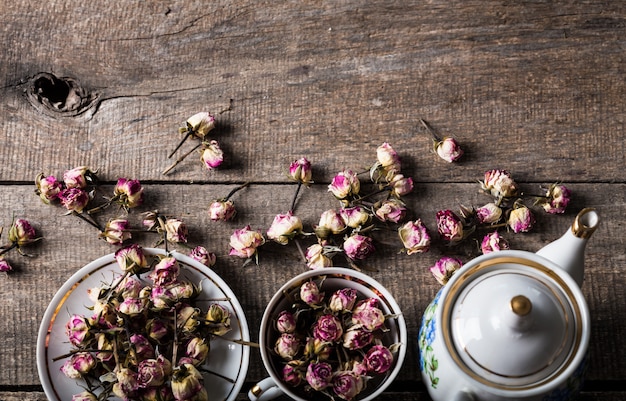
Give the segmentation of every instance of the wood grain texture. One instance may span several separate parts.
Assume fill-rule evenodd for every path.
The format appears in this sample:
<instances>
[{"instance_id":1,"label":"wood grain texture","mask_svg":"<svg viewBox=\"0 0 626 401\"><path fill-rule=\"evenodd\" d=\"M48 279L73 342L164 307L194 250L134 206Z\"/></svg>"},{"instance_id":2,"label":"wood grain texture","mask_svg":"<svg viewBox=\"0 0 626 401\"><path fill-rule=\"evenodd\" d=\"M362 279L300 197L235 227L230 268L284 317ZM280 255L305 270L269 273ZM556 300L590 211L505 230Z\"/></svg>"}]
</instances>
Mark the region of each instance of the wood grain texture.
<instances>
[{"instance_id":1,"label":"wood grain texture","mask_svg":"<svg viewBox=\"0 0 626 401\"><path fill-rule=\"evenodd\" d=\"M0 226L8 227L13 216L29 218L45 239L30 249L36 258L9 257L19 271L0 278L0 294L10 294L0 306L0 400L43 400L36 369L35 345L38 326L50 298L72 273L95 258L114 251L86 224L38 201L32 183L38 172L59 175L68 168L84 164L99 170L105 195L118 177L138 178L145 183L147 198L142 210L158 209L188 222L192 241L218 253L216 270L236 292L246 311L254 340L265 304L282 282L305 269L296 247L271 244L263 249L259 266L241 267L241 260L227 256L231 231L245 225L267 230L275 214L287 211L295 188L284 176L289 162L304 155L313 163L315 184L300 194L297 211L310 228L324 209L338 206L325 187L335 173L345 168L365 168L375 161L376 146L388 141L401 154L403 171L417 183L407 201L413 218L421 217L434 233L436 210L486 202L476 183L489 168L508 169L527 193L536 193L543 186L560 180L573 190L574 199L565 216L539 215L536 230L528 234L506 234L513 248L534 251L562 235L580 208L595 206L604 220L587 248L584 292L591 308L592 332L588 378L591 390L580 397L584 400L626 399L625 250L626 187L624 130L626 3L599 1L385 1L343 0L327 3L315 0L275 2L262 1L128 0L87 4L67 1L0 0L0 131ZM438 243L426 255L400 255L394 230L377 234L378 253L367 263L372 275L395 295L409 322L409 338L415 341L422 312L439 287L426 270L442 253ZM167 175L160 173L173 161L166 157L181 138L178 129L190 115L205 110L215 114L218 126L211 134L225 150L225 166L208 172L194 153ZM53 97L64 91L35 85L42 72L76 80L88 101L80 113L57 113L27 96L34 86ZM412 342L399 380L411 391L391 393L380 399L428 400L419 379L416 346ZM431 152L432 139L418 119L426 119L438 135L454 136L467 152L458 164L444 163ZM233 223L212 223L207 216L208 203L246 181L252 185L233 196L240 214ZM259 355L254 352L247 380L251 383L265 376ZM147 247L154 238L138 234L135 239ZM76 93L59 106L76 105ZM189 140L179 154L194 147Z\"/></svg>"}]
</instances>

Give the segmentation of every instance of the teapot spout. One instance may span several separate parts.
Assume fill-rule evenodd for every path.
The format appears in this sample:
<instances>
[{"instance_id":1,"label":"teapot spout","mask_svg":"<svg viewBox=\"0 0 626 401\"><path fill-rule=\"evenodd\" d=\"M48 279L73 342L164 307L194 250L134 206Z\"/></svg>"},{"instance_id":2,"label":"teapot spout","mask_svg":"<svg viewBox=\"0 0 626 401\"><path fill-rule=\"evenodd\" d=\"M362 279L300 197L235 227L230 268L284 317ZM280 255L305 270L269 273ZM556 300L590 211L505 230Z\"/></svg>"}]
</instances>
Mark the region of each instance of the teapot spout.
<instances>
[{"instance_id":1,"label":"teapot spout","mask_svg":"<svg viewBox=\"0 0 626 401\"><path fill-rule=\"evenodd\" d=\"M537 254L550 260L559 266L568 273L576 281L579 286L582 286L584 271L584 249L588 240L596 229L600 220L596 211L592 208L585 208L578 213L571 227L562 237L540 249Z\"/></svg>"}]
</instances>

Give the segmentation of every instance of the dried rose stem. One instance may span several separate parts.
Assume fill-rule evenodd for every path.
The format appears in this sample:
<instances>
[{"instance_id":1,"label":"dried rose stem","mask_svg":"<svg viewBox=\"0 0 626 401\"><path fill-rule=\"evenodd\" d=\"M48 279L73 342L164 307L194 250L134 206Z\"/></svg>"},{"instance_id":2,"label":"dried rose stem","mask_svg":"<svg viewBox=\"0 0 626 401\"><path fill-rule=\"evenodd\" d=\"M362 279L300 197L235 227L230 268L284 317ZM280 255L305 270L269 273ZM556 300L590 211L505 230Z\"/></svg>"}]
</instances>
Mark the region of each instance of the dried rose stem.
<instances>
[{"instance_id":1,"label":"dried rose stem","mask_svg":"<svg viewBox=\"0 0 626 401\"><path fill-rule=\"evenodd\" d=\"M293 197L290 209L290 211L292 214L295 209L297 198L302 185L302 182L298 182L297 188L295 193Z\"/></svg>"},{"instance_id":2,"label":"dried rose stem","mask_svg":"<svg viewBox=\"0 0 626 401\"><path fill-rule=\"evenodd\" d=\"M177 151L188 138L193 134L193 130L189 129L186 132L184 137L183 138L176 147L171 153L168 157L169 158L171 158Z\"/></svg>"},{"instance_id":3,"label":"dried rose stem","mask_svg":"<svg viewBox=\"0 0 626 401\"><path fill-rule=\"evenodd\" d=\"M10 245L11 246L6 247L2 247L5 248L0 251L0 255L2 255L17 247L19 245L15 242Z\"/></svg>"},{"instance_id":4,"label":"dried rose stem","mask_svg":"<svg viewBox=\"0 0 626 401\"><path fill-rule=\"evenodd\" d=\"M175 162L162 172L163 175L165 175L175 167L193 152L202 146L202 142L193 148L189 151L177 159Z\"/></svg>"},{"instance_id":5,"label":"dried rose stem","mask_svg":"<svg viewBox=\"0 0 626 401\"><path fill-rule=\"evenodd\" d=\"M425 120L421 119L420 118L420 123L424 126L431 135L435 141L441 141L441 139L428 124Z\"/></svg>"},{"instance_id":6,"label":"dried rose stem","mask_svg":"<svg viewBox=\"0 0 626 401\"><path fill-rule=\"evenodd\" d=\"M224 202L229 200L235 193L244 188L248 186L249 186L250 182L246 182L240 186L235 188L229 192L227 196L223 198L223 200Z\"/></svg>"},{"instance_id":7,"label":"dried rose stem","mask_svg":"<svg viewBox=\"0 0 626 401\"><path fill-rule=\"evenodd\" d=\"M91 219L89 219L82 214L75 211L74 211L71 213L75 215L78 217L89 224L97 229L101 232L103 231L102 229L96 222Z\"/></svg>"}]
</instances>

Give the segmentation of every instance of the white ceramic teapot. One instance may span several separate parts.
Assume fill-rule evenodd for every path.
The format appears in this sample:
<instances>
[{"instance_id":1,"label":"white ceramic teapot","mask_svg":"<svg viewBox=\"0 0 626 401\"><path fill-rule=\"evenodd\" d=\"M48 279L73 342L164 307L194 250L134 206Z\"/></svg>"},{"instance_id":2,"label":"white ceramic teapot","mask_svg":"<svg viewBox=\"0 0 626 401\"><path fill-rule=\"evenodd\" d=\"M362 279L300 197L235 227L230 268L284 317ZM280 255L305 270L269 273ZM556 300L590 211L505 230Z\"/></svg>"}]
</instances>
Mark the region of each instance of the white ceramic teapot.
<instances>
[{"instance_id":1,"label":"white ceramic teapot","mask_svg":"<svg viewBox=\"0 0 626 401\"><path fill-rule=\"evenodd\" d=\"M494 252L474 259L458 270L426 309L419 334L420 364L423 381L434 401L522 400L543 401L570 400L579 390L586 364L590 330L589 312L580 287L583 277L583 251L588 239L598 225L599 219L595 209L584 209L579 213L570 229L559 239L535 253L511 250Z\"/></svg>"}]
</instances>

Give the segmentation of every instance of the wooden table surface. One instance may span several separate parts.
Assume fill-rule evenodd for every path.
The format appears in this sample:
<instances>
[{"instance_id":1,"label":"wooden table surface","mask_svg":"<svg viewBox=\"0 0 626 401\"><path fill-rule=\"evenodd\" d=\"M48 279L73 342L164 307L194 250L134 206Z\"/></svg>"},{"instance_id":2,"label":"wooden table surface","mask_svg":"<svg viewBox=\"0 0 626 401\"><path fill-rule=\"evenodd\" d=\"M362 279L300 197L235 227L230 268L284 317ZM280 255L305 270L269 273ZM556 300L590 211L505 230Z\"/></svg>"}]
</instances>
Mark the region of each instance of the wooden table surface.
<instances>
[{"instance_id":1,"label":"wooden table surface","mask_svg":"<svg viewBox=\"0 0 626 401\"><path fill-rule=\"evenodd\" d=\"M582 207L595 207L603 221L587 246L584 291L592 316L590 359L582 400L626 400L626 313L625 192L626 3L615 1L361 1L200 1L194 0L101 2L2 0L0 18L0 124L3 139L0 148L0 225L4 226L3 246L13 217L27 218L44 239L26 249L34 258L6 254L16 271L0 275L0 400L45 400L36 365L36 337L43 314L55 292L80 266L118 249L102 240L91 226L55 207L43 204L35 194L34 178L40 173L59 175L69 168L84 165L98 171L103 195L110 193L118 177L139 179L145 188L145 203L130 216L154 209L181 218L189 227L190 243L203 245L218 256L214 269L231 287L246 311L253 341L257 340L262 311L272 295L287 279L307 270L295 246L268 244L261 249L259 265L242 266L242 260L228 255L230 234L247 224L266 231L276 214L287 212L295 187L285 176L290 162L304 156L312 162L314 185L301 191L296 211L309 231L323 210L340 206L326 188L334 175L345 168L364 169L375 161L377 147L387 141L400 153L404 175L414 178L415 190L405 198L412 219L420 217L434 236L431 252L415 255L402 254L394 229L377 237L377 252L367 260L368 273L393 293L407 318L410 342L403 370L382 399L429 400L419 375L416 337L423 311L440 286L427 270L443 254L435 223L435 212L465 205L479 206L489 200L477 183L489 169L507 169L526 193L559 181L572 190L572 201L563 216L537 212L537 227L525 234L501 231L514 249L534 251L561 236ZM223 166L209 172L195 155L188 157L166 176L161 173L172 161L166 157L182 138L177 128L199 110L214 113L218 127L209 134L219 141L226 157ZM419 121L425 119L438 134L455 137L466 152L458 163L446 163L431 152L431 138ZM208 204L246 181L250 186L233 196L239 214L231 222L212 222L208 215ZM257 349L253 349L244 391L266 375ZM155 238L139 234L133 239L144 246L152 246ZM74 85L73 97L67 99L67 83ZM179 154L193 148L188 140Z\"/></svg>"}]
</instances>

